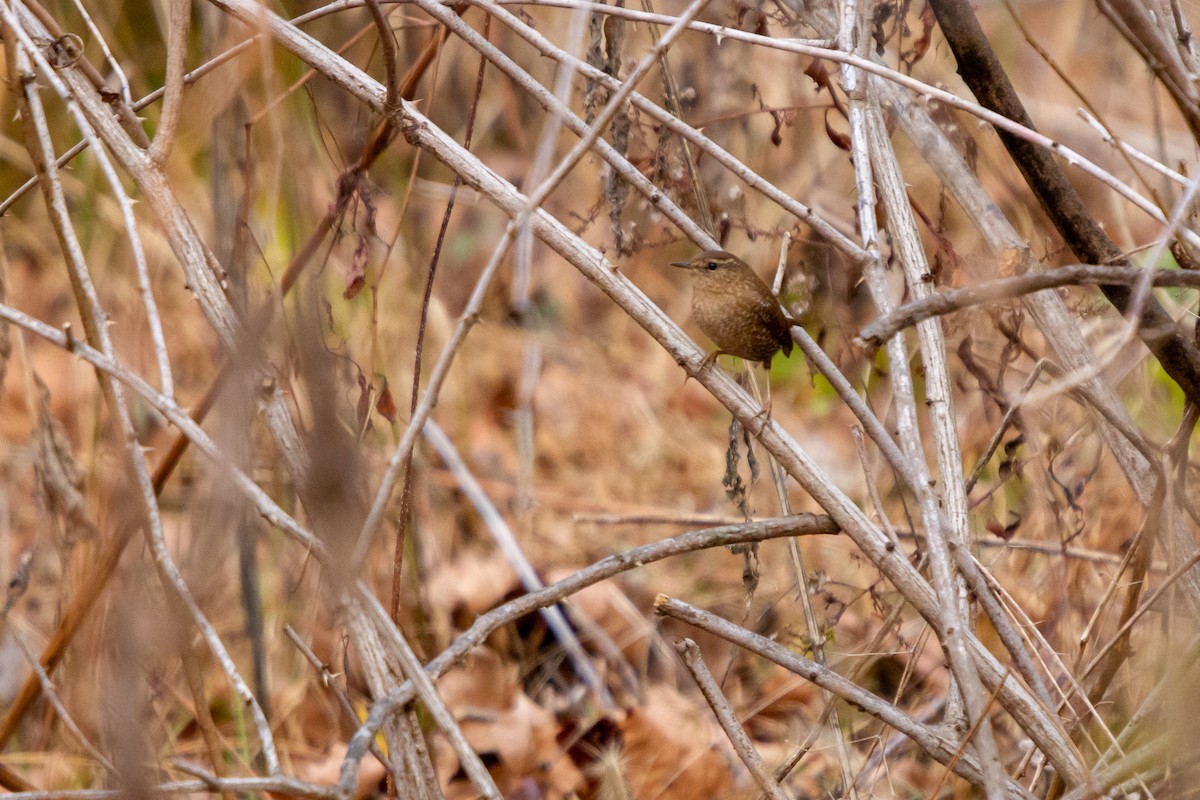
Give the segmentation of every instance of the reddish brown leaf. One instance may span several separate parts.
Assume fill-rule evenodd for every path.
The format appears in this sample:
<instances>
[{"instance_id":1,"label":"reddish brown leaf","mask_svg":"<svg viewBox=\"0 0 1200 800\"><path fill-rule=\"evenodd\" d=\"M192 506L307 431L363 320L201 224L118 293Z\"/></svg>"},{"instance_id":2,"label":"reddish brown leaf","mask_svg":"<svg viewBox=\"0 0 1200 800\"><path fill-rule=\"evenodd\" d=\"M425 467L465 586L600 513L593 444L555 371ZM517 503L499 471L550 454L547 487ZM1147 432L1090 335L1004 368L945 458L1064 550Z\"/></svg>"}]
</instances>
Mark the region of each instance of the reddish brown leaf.
<instances>
[{"instance_id":1,"label":"reddish brown leaf","mask_svg":"<svg viewBox=\"0 0 1200 800\"><path fill-rule=\"evenodd\" d=\"M350 263L347 269L346 283L343 294L344 299L350 300L357 296L365 284L365 270L369 249L367 237L360 235Z\"/></svg>"},{"instance_id":2,"label":"reddish brown leaf","mask_svg":"<svg viewBox=\"0 0 1200 800\"><path fill-rule=\"evenodd\" d=\"M991 520L987 523L986 527L989 532L1005 541L1011 540L1015 535L1022 521L1018 515L1013 521L1006 525L1002 525L998 520Z\"/></svg>"},{"instance_id":3,"label":"reddish brown leaf","mask_svg":"<svg viewBox=\"0 0 1200 800\"><path fill-rule=\"evenodd\" d=\"M375 404L376 411L390 423L395 424L397 417L397 407L393 396L390 390L386 377Z\"/></svg>"},{"instance_id":4,"label":"reddish brown leaf","mask_svg":"<svg viewBox=\"0 0 1200 800\"><path fill-rule=\"evenodd\" d=\"M934 16L930 5L927 1L920 13L920 18L922 26L922 32L920 37L914 41L911 56L908 62L910 67L923 58L930 47L934 25Z\"/></svg>"},{"instance_id":5,"label":"reddish brown leaf","mask_svg":"<svg viewBox=\"0 0 1200 800\"><path fill-rule=\"evenodd\" d=\"M819 90L824 89L832 92L828 72L824 65L823 61L819 59L813 59L805 69L804 74L813 80L816 84Z\"/></svg>"},{"instance_id":6,"label":"reddish brown leaf","mask_svg":"<svg viewBox=\"0 0 1200 800\"><path fill-rule=\"evenodd\" d=\"M848 116L844 106L839 99L831 81L828 72L824 66L823 62L815 58L805 69L805 74L816 83L819 91L823 89L827 91L833 106L844 118ZM831 139L840 147L837 139L831 134ZM830 131L828 120L826 118L826 131Z\"/></svg>"},{"instance_id":7,"label":"reddish brown leaf","mask_svg":"<svg viewBox=\"0 0 1200 800\"><path fill-rule=\"evenodd\" d=\"M848 135L840 132L833 128L830 123L828 109L825 114L825 130L831 142L840 149L847 152L851 151L851 142Z\"/></svg>"}]
</instances>

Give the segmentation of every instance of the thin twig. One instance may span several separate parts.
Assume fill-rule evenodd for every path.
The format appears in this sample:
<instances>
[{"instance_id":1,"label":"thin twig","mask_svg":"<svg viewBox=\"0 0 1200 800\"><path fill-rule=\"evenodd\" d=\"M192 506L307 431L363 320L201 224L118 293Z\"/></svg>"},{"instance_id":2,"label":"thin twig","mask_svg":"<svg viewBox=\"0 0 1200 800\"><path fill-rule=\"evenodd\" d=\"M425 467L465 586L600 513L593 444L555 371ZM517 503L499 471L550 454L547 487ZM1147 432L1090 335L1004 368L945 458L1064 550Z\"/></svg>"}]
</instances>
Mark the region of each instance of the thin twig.
<instances>
[{"instance_id":1,"label":"thin twig","mask_svg":"<svg viewBox=\"0 0 1200 800\"><path fill-rule=\"evenodd\" d=\"M1077 675L1080 680L1087 677L1101 662L1110 650L1126 641L1136 621L1157 605L1162 596L1176 584L1186 572L1200 562L1200 552L1196 552L1164 577L1163 583L1140 604L1128 617L1105 645L1101 647L1088 663Z\"/></svg>"},{"instance_id":2,"label":"thin twig","mask_svg":"<svg viewBox=\"0 0 1200 800\"><path fill-rule=\"evenodd\" d=\"M679 600L660 594L655 601L655 612L687 623L745 649L805 678L820 687L824 688L910 738L929 755L977 787L984 788L986 784L978 762L973 754L963 750L959 743L949 740L943 730L922 724L896 707L829 670L773 641ZM1030 798L1031 794L1010 779L1005 779L1003 786L1004 796Z\"/></svg>"},{"instance_id":3,"label":"thin twig","mask_svg":"<svg viewBox=\"0 0 1200 800\"><path fill-rule=\"evenodd\" d=\"M946 290L905 304L874 321L862 329L858 337L866 347L876 348L904 329L927 319L953 313L977 305L990 303L1048 289L1079 285L1136 285L1147 272L1143 267L1073 264L1053 268L1047 271L994 279L973 286ZM1158 287L1177 287L1200 288L1200 273L1176 269L1152 269L1150 273L1150 285Z\"/></svg>"},{"instance_id":4,"label":"thin twig","mask_svg":"<svg viewBox=\"0 0 1200 800\"><path fill-rule=\"evenodd\" d=\"M410 417L416 413L420 397L420 381L429 311L437 270L461 180L456 175L444 212L426 274L413 357L413 372L409 411ZM393 549L392 580L390 607L394 620L399 617L403 559L407 531L411 523L411 501L413 474L412 452L404 462L396 536ZM463 147L470 149L485 75L486 60L480 59L472 102L469 107ZM442 26L435 35L435 41L444 41L450 30ZM485 21L485 35L490 22L489 16Z\"/></svg>"},{"instance_id":5,"label":"thin twig","mask_svg":"<svg viewBox=\"0 0 1200 800\"><path fill-rule=\"evenodd\" d=\"M1010 402L1005 410L1004 415L968 478L965 482L965 489L969 494L976 484L985 468L991 459L1016 415L1021 411L1025 399L1047 365L1045 360L1039 360L1029 374L1017 397Z\"/></svg>"},{"instance_id":6,"label":"thin twig","mask_svg":"<svg viewBox=\"0 0 1200 800\"><path fill-rule=\"evenodd\" d=\"M338 683L337 678L330 670L328 665L321 661L290 624L284 624L283 631L293 645L318 674L320 685L330 691L348 720L359 723L359 717L345 689ZM372 742L370 746L370 752L385 768L392 771L392 764L376 743Z\"/></svg>"},{"instance_id":7,"label":"thin twig","mask_svg":"<svg viewBox=\"0 0 1200 800\"><path fill-rule=\"evenodd\" d=\"M686 140L681 143L681 150L688 173L701 224L710 235L716 237L717 233L705 185L701 177L691 145ZM663 53L660 59L660 70L662 77L665 106L677 119L683 120L683 112L674 75L670 68L667 54ZM649 14L653 14L652 0L642 0L643 9ZM657 26L653 23L648 26L652 41L657 38ZM778 287L774 293L778 295Z\"/></svg>"},{"instance_id":8,"label":"thin twig","mask_svg":"<svg viewBox=\"0 0 1200 800\"><path fill-rule=\"evenodd\" d=\"M165 72L164 101L158 127L149 150L150 159L161 168L165 164L174 143L176 130L182 110L186 53L191 13L191 0L171 0L169 13L166 68Z\"/></svg>"},{"instance_id":9,"label":"thin twig","mask_svg":"<svg viewBox=\"0 0 1200 800\"><path fill-rule=\"evenodd\" d=\"M1114 22L1114 26L1141 55L1148 69L1152 70L1174 100L1194 139L1200 142L1200 98L1195 85L1194 67L1190 68L1181 61L1178 51L1173 48L1157 27L1154 16L1144 4L1127 0L1104 0L1096 4L1102 13Z\"/></svg>"},{"instance_id":10,"label":"thin twig","mask_svg":"<svg viewBox=\"0 0 1200 800\"><path fill-rule=\"evenodd\" d=\"M898 540L895 528L888 516L880 495L875 473L871 465L867 450L862 428L856 425L851 427L851 432L862 469L867 493L875 513L885 533L894 540Z\"/></svg>"},{"instance_id":11,"label":"thin twig","mask_svg":"<svg viewBox=\"0 0 1200 800\"><path fill-rule=\"evenodd\" d=\"M857 418L871 440L876 445L899 480L912 492L917 493L918 478L898 445L883 423L853 387L844 374L827 354L811 337L805 329L794 325L791 330L792 339L799 347L812 367L828 381L839 397Z\"/></svg>"},{"instance_id":12,"label":"thin twig","mask_svg":"<svg viewBox=\"0 0 1200 800\"><path fill-rule=\"evenodd\" d=\"M544 584L500 513L474 477L450 440L432 419L425 423L424 436L454 476L461 489L490 530L498 548L515 572L526 591L532 593L544 588ZM560 646L564 649L577 673L595 694L604 712L611 713L616 707L604 682L568 623L562 607L553 606L542 609L541 613Z\"/></svg>"},{"instance_id":13,"label":"thin twig","mask_svg":"<svg viewBox=\"0 0 1200 800\"><path fill-rule=\"evenodd\" d=\"M1080 109L1079 113L1082 119L1100 134L1105 142L1119 149L1134 160L1148 167L1169 180L1180 185L1186 185L1189 181L1186 175L1167 166L1123 140L1117 140L1114 136L1092 113L1085 109Z\"/></svg>"},{"instance_id":14,"label":"thin twig","mask_svg":"<svg viewBox=\"0 0 1200 800\"><path fill-rule=\"evenodd\" d=\"M390 117L398 106L400 98L396 48L396 43L386 15L381 10L379 0L365 0L366 5L375 24L379 37L380 45L383 52L386 94L384 115Z\"/></svg>"},{"instance_id":15,"label":"thin twig","mask_svg":"<svg viewBox=\"0 0 1200 800\"><path fill-rule=\"evenodd\" d=\"M315 800L335 800L336 795L334 787L281 776L241 778L221 778L207 774L197 767L191 766L188 771L207 776L200 780L167 782L149 787L155 794L170 795L184 795L202 793L224 793L271 794ZM119 800L127 795L120 789L93 789L89 790L58 790L15 792L4 795L13 800Z\"/></svg>"},{"instance_id":16,"label":"thin twig","mask_svg":"<svg viewBox=\"0 0 1200 800\"><path fill-rule=\"evenodd\" d=\"M703 660L699 648L693 640L685 638L676 643L676 649L736 752L766 796L772 800L789 800L789 796L782 788L768 769L744 730L733 709Z\"/></svg>"},{"instance_id":17,"label":"thin twig","mask_svg":"<svg viewBox=\"0 0 1200 800\"><path fill-rule=\"evenodd\" d=\"M56 714L79 745L119 783L120 775L113 764L83 732L63 704L54 688L50 678L30 648L23 634L14 629L7 633L15 642L36 676L42 688L42 693L54 708Z\"/></svg>"},{"instance_id":18,"label":"thin twig","mask_svg":"<svg viewBox=\"0 0 1200 800\"><path fill-rule=\"evenodd\" d=\"M550 606L588 587L626 571L681 554L705 549L758 542L781 537L834 534L838 528L826 517L802 514L794 517L724 526L689 532L657 542L628 550L603 559L541 590L524 595L483 614L445 650L426 665L426 670L436 679L499 628L538 609ZM346 787L377 732L389 716L412 700L414 693L412 685L406 682L375 702L359 730L351 739L342 768L342 785Z\"/></svg>"},{"instance_id":19,"label":"thin twig","mask_svg":"<svg viewBox=\"0 0 1200 800\"><path fill-rule=\"evenodd\" d=\"M106 66L117 78L120 89L122 104L133 108L133 103L131 91L127 77L119 62L113 55L106 40L88 12L82 0L73 0L73 4L83 20L93 38L100 47L103 53ZM63 166L63 162L59 162L59 167Z\"/></svg>"}]
</instances>

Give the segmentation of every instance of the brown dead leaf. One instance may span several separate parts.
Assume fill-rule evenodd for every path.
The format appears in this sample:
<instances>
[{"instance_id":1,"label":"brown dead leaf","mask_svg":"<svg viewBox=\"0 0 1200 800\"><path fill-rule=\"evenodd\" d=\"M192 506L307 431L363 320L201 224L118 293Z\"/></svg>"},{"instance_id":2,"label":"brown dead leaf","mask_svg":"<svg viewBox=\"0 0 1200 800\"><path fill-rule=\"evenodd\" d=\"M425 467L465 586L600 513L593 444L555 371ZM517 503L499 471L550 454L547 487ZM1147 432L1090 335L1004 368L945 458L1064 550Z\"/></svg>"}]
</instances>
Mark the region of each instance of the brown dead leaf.
<instances>
[{"instance_id":1,"label":"brown dead leaf","mask_svg":"<svg viewBox=\"0 0 1200 800\"><path fill-rule=\"evenodd\" d=\"M924 57L930 47L935 21L932 8L927 2L920 13L920 18L922 31L920 36L914 41L910 52L904 60L906 71L910 75L914 65Z\"/></svg>"},{"instance_id":2,"label":"brown dead leaf","mask_svg":"<svg viewBox=\"0 0 1200 800\"><path fill-rule=\"evenodd\" d=\"M824 124L826 133L830 141L838 148L846 152L851 151L851 141L849 135L836 130L831 126L828 109L824 116Z\"/></svg>"},{"instance_id":3,"label":"brown dead leaf","mask_svg":"<svg viewBox=\"0 0 1200 800\"><path fill-rule=\"evenodd\" d=\"M314 784L333 785L339 781L341 768L347 746L339 745L331 749L324 758L316 760L292 759L297 778ZM386 771L383 765L372 756L367 756L360 764L352 797L356 800L377 796L380 784L386 776Z\"/></svg>"},{"instance_id":4,"label":"brown dead leaf","mask_svg":"<svg viewBox=\"0 0 1200 800\"><path fill-rule=\"evenodd\" d=\"M618 646L628 662L636 668L640 668L647 663L654 628L620 587L612 583L604 582L586 588L571 597L571 607L573 612L582 616L596 625ZM547 579L551 582L567 577L573 571L564 569L548 572Z\"/></svg>"},{"instance_id":5,"label":"brown dead leaf","mask_svg":"<svg viewBox=\"0 0 1200 800\"><path fill-rule=\"evenodd\" d=\"M456 558L438 566L429 577L427 588L431 607L448 610L452 618L468 619L483 613L498 605L511 592L519 586L515 572L506 560L496 558L494 554L469 551L461 554Z\"/></svg>"},{"instance_id":6,"label":"brown dead leaf","mask_svg":"<svg viewBox=\"0 0 1200 800\"><path fill-rule=\"evenodd\" d=\"M637 798L656 798L660 800L693 800L710 797L729 797L734 787L732 776L735 770L717 744L723 735L710 718L703 715L707 709L699 707L670 686L658 685L648 687L644 702L630 712L624 727L624 746L621 757L626 784Z\"/></svg>"},{"instance_id":7,"label":"brown dead leaf","mask_svg":"<svg viewBox=\"0 0 1200 800\"><path fill-rule=\"evenodd\" d=\"M828 92L834 109L838 111L843 118L847 117L846 109L838 97L831 79L823 61L815 58L805 69L805 75L817 83L818 91L823 90ZM828 120L826 120L826 128L829 128Z\"/></svg>"},{"instance_id":8,"label":"brown dead leaf","mask_svg":"<svg viewBox=\"0 0 1200 800\"><path fill-rule=\"evenodd\" d=\"M349 300L355 298L365 286L365 272L369 249L369 243L366 237L360 236L349 264L347 265L343 298Z\"/></svg>"},{"instance_id":9,"label":"brown dead leaf","mask_svg":"<svg viewBox=\"0 0 1200 800\"><path fill-rule=\"evenodd\" d=\"M1011 540L1015 535L1021 524L1022 520L1019 515L1013 515L1014 519L1010 522L1006 524L1002 524L999 520L993 519L989 520L986 525L986 529L994 535L1006 541Z\"/></svg>"},{"instance_id":10,"label":"brown dead leaf","mask_svg":"<svg viewBox=\"0 0 1200 800\"><path fill-rule=\"evenodd\" d=\"M398 411L395 401L386 378L384 378L382 386L375 404L375 410L390 423L395 424L397 419Z\"/></svg>"},{"instance_id":11,"label":"brown dead leaf","mask_svg":"<svg viewBox=\"0 0 1200 800\"><path fill-rule=\"evenodd\" d=\"M366 424L370 406L371 392L371 388L367 383L364 375L360 372L356 379L359 395L356 405L356 422L357 428L361 430Z\"/></svg>"},{"instance_id":12,"label":"brown dead leaf","mask_svg":"<svg viewBox=\"0 0 1200 800\"><path fill-rule=\"evenodd\" d=\"M518 790L528 792L530 780L549 798L564 798L583 787L583 775L566 756L558 742L559 725L551 714L537 705L520 689L517 664L504 661L494 651L480 648L461 666L439 680L439 691L458 721L467 740L481 756L506 797ZM443 741L439 743L438 767L445 783L451 783L458 769L457 761Z\"/></svg>"},{"instance_id":13,"label":"brown dead leaf","mask_svg":"<svg viewBox=\"0 0 1200 800\"><path fill-rule=\"evenodd\" d=\"M362 210L361 217L356 218L355 225L357 242L346 270L343 298L349 300L357 296L365 286L366 267L370 254L371 242L377 235L376 224L377 210L370 186L367 181L359 177L352 190Z\"/></svg>"}]
</instances>

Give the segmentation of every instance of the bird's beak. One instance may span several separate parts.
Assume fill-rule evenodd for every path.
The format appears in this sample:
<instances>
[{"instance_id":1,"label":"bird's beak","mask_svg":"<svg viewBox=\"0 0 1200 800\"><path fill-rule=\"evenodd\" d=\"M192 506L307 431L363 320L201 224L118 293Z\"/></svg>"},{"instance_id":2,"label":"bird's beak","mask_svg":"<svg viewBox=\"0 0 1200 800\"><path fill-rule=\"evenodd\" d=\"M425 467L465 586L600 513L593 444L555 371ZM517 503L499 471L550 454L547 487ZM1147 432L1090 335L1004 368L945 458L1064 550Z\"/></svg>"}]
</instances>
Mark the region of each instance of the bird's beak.
<instances>
[{"instance_id":1,"label":"bird's beak","mask_svg":"<svg viewBox=\"0 0 1200 800\"><path fill-rule=\"evenodd\" d=\"M672 266L686 268L691 266L690 262L670 262L671 267Z\"/></svg>"}]
</instances>

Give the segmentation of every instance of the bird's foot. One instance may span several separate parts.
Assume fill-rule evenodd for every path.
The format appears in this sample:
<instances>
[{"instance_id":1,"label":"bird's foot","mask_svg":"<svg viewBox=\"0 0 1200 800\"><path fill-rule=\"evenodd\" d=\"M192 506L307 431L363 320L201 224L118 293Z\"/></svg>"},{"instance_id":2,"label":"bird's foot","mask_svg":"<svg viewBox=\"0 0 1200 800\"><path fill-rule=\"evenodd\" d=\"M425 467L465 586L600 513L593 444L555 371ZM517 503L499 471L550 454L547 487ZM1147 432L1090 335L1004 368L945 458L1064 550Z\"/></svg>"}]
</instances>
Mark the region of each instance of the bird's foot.
<instances>
[{"instance_id":1,"label":"bird's foot","mask_svg":"<svg viewBox=\"0 0 1200 800\"><path fill-rule=\"evenodd\" d=\"M708 353L702 361L698 371L702 371L714 365L718 357L722 355L727 355L729 354L721 350L715 350L714 352Z\"/></svg>"},{"instance_id":2,"label":"bird's foot","mask_svg":"<svg viewBox=\"0 0 1200 800\"><path fill-rule=\"evenodd\" d=\"M746 426L748 430L753 428L757 423L759 430L771 421L772 400L769 397L765 402L763 408L750 419L748 425Z\"/></svg>"}]
</instances>

